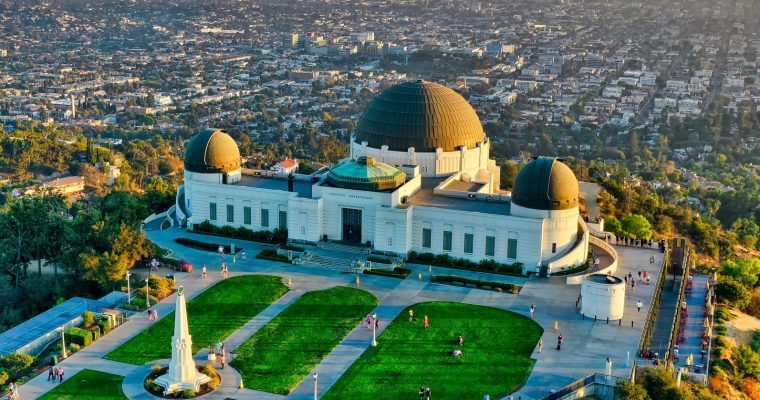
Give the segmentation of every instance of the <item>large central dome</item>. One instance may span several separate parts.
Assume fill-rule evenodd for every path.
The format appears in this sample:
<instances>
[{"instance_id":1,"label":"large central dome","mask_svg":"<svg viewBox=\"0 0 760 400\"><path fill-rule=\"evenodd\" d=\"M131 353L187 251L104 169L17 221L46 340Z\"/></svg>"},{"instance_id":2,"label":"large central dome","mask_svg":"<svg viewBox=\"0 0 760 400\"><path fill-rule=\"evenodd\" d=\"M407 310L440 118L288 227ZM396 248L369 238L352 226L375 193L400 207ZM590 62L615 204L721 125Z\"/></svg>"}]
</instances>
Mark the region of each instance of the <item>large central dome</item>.
<instances>
[{"instance_id":1,"label":"large central dome","mask_svg":"<svg viewBox=\"0 0 760 400\"><path fill-rule=\"evenodd\" d=\"M185 169L192 172L201 173L221 173L234 171L240 169L240 156L239 149L233 138L229 136L226 131L220 130L206 129L190 139L187 145L184 161Z\"/></svg>"},{"instance_id":2,"label":"large central dome","mask_svg":"<svg viewBox=\"0 0 760 400\"><path fill-rule=\"evenodd\" d=\"M391 151L407 151L411 146L418 152L434 152L438 147L445 151L454 151L459 146L476 147L476 143L485 141L485 135L479 119L475 111L461 95L440 84L420 80L415 82L408 82L391 87L380 94L371 102L363 114L357 128L357 142L367 141L369 147L379 148L386 144Z\"/></svg>"}]
</instances>

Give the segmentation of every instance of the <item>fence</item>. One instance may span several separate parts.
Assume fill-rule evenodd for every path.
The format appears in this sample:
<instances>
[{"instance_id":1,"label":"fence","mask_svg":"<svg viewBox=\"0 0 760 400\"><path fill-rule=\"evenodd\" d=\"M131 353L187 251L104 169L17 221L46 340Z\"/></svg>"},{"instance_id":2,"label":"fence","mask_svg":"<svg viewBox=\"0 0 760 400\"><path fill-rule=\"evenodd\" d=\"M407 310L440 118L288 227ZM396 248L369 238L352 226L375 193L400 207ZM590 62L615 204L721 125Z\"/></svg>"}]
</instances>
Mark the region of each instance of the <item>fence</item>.
<instances>
[{"instance_id":1,"label":"fence","mask_svg":"<svg viewBox=\"0 0 760 400\"><path fill-rule=\"evenodd\" d=\"M678 336L681 318L681 306L684 300L687 286L686 282L690 271L691 262L690 258L691 254L688 250L684 253L681 284L679 289L679 293L676 305L676 311L668 342L667 350L665 354L666 363L672 363L673 359L673 346L676 342Z\"/></svg>"},{"instance_id":2,"label":"fence","mask_svg":"<svg viewBox=\"0 0 760 400\"><path fill-rule=\"evenodd\" d=\"M659 273L652 297L652 303L649 309L638 348L640 354L646 349L648 348L657 314L659 307L660 299L663 288L667 272L667 264L668 266L672 255L671 247L666 244L664 256L659 269Z\"/></svg>"},{"instance_id":3,"label":"fence","mask_svg":"<svg viewBox=\"0 0 760 400\"><path fill-rule=\"evenodd\" d=\"M617 382L627 380L628 378L609 376L600 373L596 373L580 379L568 385L545 397L540 400L568 400L584 398L591 396L595 396L603 400L615 400L617 389Z\"/></svg>"}]
</instances>

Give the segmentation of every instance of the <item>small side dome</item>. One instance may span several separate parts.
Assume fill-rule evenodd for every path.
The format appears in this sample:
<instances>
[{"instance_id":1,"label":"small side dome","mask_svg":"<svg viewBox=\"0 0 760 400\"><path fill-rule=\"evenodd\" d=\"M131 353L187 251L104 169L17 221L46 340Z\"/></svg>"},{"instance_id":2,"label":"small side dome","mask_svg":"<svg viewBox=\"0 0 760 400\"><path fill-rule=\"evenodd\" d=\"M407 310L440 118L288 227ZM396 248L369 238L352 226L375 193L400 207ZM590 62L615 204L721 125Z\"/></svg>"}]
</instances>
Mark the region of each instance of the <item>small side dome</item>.
<instances>
[{"instance_id":1,"label":"small side dome","mask_svg":"<svg viewBox=\"0 0 760 400\"><path fill-rule=\"evenodd\" d=\"M235 171L240 169L240 155L238 146L229 134L223 130L218 130L208 129L199 133L190 139L187 145L184 161L185 170L198 173L222 173Z\"/></svg>"},{"instance_id":2,"label":"small side dome","mask_svg":"<svg viewBox=\"0 0 760 400\"><path fill-rule=\"evenodd\" d=\"M525 165L519 172L514 182L512 193L512 203L522 207L541 210L565 210L579 207L579 187L577 179L571 169L557 158L541 156L536 158Z\"/></svg>"},{"instance_id":3,"label":"small side dome","mask_svg":"<svg viewBox=\"0 0 760 400\"><path fill-rule=\"evenodd\" d=\"M406 179L406 175L402 170L387 164L376 162L375 158L362 156L356 161L351 161L343 163L331 169L327 176L327 182L332 186L349 189L371 191L379 191L394 190L403 184Z\"/></svg>"}]
</instances>

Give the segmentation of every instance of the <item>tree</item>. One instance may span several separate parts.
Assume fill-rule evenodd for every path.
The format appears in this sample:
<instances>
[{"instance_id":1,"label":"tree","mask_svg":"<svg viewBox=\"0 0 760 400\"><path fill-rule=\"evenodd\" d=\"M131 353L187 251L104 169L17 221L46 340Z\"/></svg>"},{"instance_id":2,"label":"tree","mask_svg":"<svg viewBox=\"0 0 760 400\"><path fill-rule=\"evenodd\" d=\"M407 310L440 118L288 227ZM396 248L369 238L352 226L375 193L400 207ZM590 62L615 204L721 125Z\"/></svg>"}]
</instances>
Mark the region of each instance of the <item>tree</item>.
<instances>
[{"instance_id":1,"label":"tree","mask_svg":"<svg viewBox=\"0 0 760 400\"><path fill-rule=\"evenodd\" d=\"M751 299L751 294L740 282L730 277L726 276L721 278L715 287L715 292L719 301L729 304L731 304L739 308L743 308L747 306Z\"/></svg>"},{"instance_id":2,"label":"tree","mask_svg":"<svg viewBox=\"0 0 760 400\"><path fill-rule=\"evenodd\" d=\"M760 259L754 258L739 260L726 260L721 265L721 274L725 276L729 276L735 279L749 289L756 287L760 284Z\"/></svg>"},{"instance_id":3,"label":"tree","mask_svg":"<svg viewBox=\"0 0 760 400\"><path fill-rule=\"evenodd\" d=\"M629 380L617 381L617 399L622 400L649 400L650 398L647 392L644 387L633 382Z\"/></svg>"},{"instance_id":4,"label":"tree","mask_svg":"<svg viewBox=\"0 0 760 400\"><path fill-rule=\"evenodd\" d=\"M651 225L645 217L639 214L626 215L620 219L621 230L626 235L638 239L650 239L652 235Z\"/></svg>"},{"instance_id":5,"label":"tree","mask_svg":"<svg viewBox=\"0 0 760 400\"><path fill-rule=\"evenodd\" d=\"M741 244L750 249L754 249L760 236L760 227L754 220L747 218L737 218L731 225L731 231L736 233L738 239Z\"/></svg>"}]
</instances>

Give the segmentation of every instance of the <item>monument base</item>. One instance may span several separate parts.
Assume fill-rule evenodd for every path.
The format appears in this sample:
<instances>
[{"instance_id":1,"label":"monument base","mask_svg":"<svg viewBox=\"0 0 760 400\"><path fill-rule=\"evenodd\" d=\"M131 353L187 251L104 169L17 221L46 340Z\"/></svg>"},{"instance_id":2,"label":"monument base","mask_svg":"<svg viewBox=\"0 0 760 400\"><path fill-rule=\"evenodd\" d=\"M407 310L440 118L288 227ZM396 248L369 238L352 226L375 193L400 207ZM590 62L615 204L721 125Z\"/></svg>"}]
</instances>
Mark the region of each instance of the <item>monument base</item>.
<instances>
[{"instance_id":1,"label":"monument base","mask_svg":"<svg viewBox=\"0 0 760 400\"><path fill-rule=\"evenodd\" d=\"M155 384L164 388L164 395L167 395L176 392L188 389L192 389L196 392L200 391L200 386L211 381L210 377L197 371L195 378L180 382L170 382L169 379L168 374L160 376L154 380Z\"/></svg>"}]
</instances>

